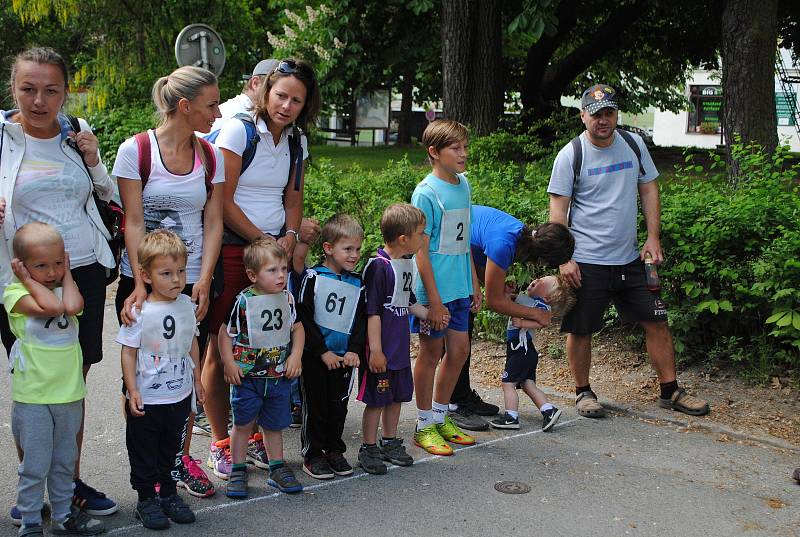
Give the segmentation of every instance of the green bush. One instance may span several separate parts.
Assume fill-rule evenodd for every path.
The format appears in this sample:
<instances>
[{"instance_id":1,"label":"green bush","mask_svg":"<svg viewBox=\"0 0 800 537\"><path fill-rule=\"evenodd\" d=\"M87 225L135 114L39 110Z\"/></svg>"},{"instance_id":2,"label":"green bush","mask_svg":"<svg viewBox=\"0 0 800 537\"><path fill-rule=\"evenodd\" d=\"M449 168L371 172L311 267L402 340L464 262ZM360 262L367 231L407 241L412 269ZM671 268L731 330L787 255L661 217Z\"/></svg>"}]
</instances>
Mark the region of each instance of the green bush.
<instances>
[{"instance_id":1,"label":"green bush","mask_svg":"<svg viewBox=\"0 0 800 537\"><path fill-rule=\"evenodd\" d=\"M91 114L87 119L99 141L101 155L104 163L111 169L119 147L123 141L137 133L155 127L157 118L153 105L149 103L111 108Z\"/></svg>"}]
</instances>

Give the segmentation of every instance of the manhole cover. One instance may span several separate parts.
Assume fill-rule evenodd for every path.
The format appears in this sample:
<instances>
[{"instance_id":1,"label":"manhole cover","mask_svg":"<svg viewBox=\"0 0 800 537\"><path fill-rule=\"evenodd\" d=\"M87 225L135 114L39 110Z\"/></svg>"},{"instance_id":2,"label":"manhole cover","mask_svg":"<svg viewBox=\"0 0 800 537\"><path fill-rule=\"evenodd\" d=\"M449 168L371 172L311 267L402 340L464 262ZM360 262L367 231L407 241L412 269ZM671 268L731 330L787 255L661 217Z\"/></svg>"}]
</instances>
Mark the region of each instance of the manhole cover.
<instances>
[{"instance_id":1,"label":"manhole cover","mask_svg":"<svg viewBox=\"0 0 800 537\"><path fill-rule=\"evenodd\" d=\"M531 488L526 484L521 482L513 481L500 481L495 484L494 487L496 491L506 494L524 494L530 492Z\"/></svg>"}]
</instances>

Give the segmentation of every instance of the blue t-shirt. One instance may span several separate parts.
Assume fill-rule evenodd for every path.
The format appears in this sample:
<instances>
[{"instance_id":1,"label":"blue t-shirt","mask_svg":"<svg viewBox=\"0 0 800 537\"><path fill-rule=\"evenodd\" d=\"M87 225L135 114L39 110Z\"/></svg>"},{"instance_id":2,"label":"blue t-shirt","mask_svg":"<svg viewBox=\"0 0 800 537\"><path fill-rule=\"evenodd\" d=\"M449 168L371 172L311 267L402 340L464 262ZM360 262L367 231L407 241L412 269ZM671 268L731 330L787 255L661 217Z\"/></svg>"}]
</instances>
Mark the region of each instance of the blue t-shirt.
<instances>
[{"instance_id":1,"label":"blue t-shirt","mask_svg":"<svg viewBox=\"0 0 800 537\"><path fill-rule=\"evenodd\" d=\"M575 200L571 209L572 215L571 231L575 239L574 261L603 265L625 265L638 257L637 226L637 206L638 184L652 181L657 178L658 172L646 147L638 135L631 134L641 150L642 162L645 174L641 176L636 155L620 135L616 133L614 141L609 147L597 147L587 140L585 132L580 136L583 156ZM572 196L574 177L573 167L574 157L572 145L568 143L558 154L555 160L547 193L568 197Z\"/></svg>"},{"instance_id":2,"label":"blue t-shirt","mask_svg":"<svg viewBox=\"0 0 800 537\"><path fill-rule=\"evenodd\" d=\"M411 203L423 211L426 218L424 233L430 237L429 254L436 286L443 303L469 297L473 294L470 255L471 198L469 185L464 175L458 175L459 184L452 184L430 174L419 183L412 194ZM429 300L421 278L417 278L415 293L420 303L428 304Z\"/></svg>"},{"instance_id":3,"label":"blue t-shirt","mask_svg":"<svg viewBox=\"0 0 800 537\"><path fill-rule=\"evenodd\" d=\"M473 217L471 225L471 249L474 263L476 267L485 267L487 263L487 257L506 272L513 262L515 257L518 238L524 224L516 218L496 208L478 205L473 205L472 210Z\"/></svg>"}]
</instances>

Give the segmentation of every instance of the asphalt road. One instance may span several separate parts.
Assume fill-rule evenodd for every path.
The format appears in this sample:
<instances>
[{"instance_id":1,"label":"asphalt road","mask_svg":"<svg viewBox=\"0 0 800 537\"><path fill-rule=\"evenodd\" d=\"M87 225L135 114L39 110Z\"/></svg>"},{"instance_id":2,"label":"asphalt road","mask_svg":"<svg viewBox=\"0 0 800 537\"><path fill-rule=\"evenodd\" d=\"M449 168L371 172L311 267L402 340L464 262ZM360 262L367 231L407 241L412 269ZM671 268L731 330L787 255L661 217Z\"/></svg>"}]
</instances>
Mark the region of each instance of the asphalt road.
<instances>
[{"instance_id":1,"label":"asphalt road","mask_svg":"<svg viewBox=\"0 0 800 537\"><path fill-rule=\"evenodd\" d=\"M285 432L286 458L306 487L305 493L288 496L266 486L266 472L251 469L249 500L231 501L223 495L223 485L212 499L197 499L184 494L198 515L195 525L171 527L170 535L337 535L504 536L598 536L636 535L659 536L800 536L800 488L789 477L790 470L800 464L800 454L744 442L721 442L714 433L681 430L675 426L615 414L599 421L577 417L569 404L553 433L540 433L540 416L529 401L523 402L521 431L477 433L478 445L459 449L453 457L434 457L411 445L408 450L417 460L411 468L391 468L387 476L364 475L359 469L354 476L319 483L301 472L298 430ZM119 396L119 348L113 341L116 331L111 302L106 314L105 360L90 371L88 413L83 462L83 480L108 494L122 505L119 513L105 519L111 535L140 535L150 533L137 524L132 512L137 498L128 483L129 472ZM7 513L15 498L16 460L10 429L10 385L5 374L0 389L0 447L7 455L0 469L0 506L0 535L16 535ZM350 462L354 463L360 438L361 404L353 400L345 434ZM496 492L495 483L508 480L528 484L531 492L515 495ZM402 412L401 431L408 445L413 425L413 403ZM192 455L205 461L207 454L207 437L196 436ZM499 390L484 397L499 402Z\"/></svg>"}]
</instances>

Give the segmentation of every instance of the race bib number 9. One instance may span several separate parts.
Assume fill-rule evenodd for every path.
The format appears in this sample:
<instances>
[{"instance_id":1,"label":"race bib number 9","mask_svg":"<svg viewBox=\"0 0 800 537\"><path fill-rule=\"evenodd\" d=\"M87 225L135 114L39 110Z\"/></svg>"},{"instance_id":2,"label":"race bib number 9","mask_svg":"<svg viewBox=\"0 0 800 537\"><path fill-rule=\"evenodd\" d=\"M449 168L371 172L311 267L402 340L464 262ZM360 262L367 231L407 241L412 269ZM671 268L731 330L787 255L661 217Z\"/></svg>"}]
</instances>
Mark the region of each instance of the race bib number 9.
<instances>
[{"instance_id":1,"label":"race bib number 9","mask_svg":"<svg viewBox=\"0 0 800 537\"><path fill-rule=\"evenodd\" d=\"M323 327L342 333L350 334L352 324L360 294L360 288L348 283L318 275L315 290L315 310L314 319L318 326Z\"/></svg>"},{"instance_id":2,"label":"race bib number 9","mask_svg":"<svg viewBox=\"0 0 800 537\"><path fill-rule=\"evenodd\" d=\"M145 303L142 313L141 353L154 356L181 358L187 356L191 348L192 340L195 332L196 320L193 309L190 303L177 302L166 307Z\"/></svg>"}]
</instances>

